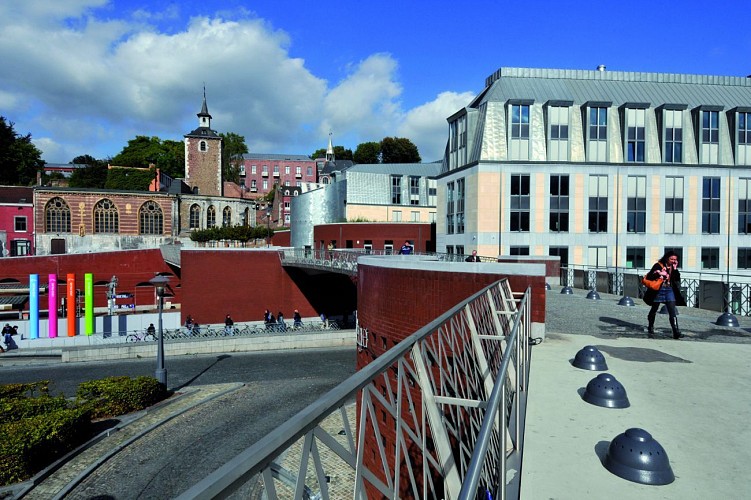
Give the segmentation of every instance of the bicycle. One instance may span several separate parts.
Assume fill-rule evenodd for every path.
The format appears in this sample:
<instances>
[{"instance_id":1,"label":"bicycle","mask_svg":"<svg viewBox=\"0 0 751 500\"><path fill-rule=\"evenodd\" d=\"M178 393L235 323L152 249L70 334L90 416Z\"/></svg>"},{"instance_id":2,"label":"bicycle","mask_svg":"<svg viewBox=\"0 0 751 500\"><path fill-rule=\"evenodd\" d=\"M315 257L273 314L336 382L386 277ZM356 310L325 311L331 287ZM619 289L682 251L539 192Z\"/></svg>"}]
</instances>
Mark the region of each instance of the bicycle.
<instances>
[{"instance_id":1,"label":"bicycle","mask_svg":"<svg viewBox=\"0 0 751 500\"><path fill-rule=\"evenodd\" d=\"M147 330L141 333L137 332L130 334L126 338L126 342L152 341L156 340L155 334L151 333Z\"/></svg>"}]
</instances>

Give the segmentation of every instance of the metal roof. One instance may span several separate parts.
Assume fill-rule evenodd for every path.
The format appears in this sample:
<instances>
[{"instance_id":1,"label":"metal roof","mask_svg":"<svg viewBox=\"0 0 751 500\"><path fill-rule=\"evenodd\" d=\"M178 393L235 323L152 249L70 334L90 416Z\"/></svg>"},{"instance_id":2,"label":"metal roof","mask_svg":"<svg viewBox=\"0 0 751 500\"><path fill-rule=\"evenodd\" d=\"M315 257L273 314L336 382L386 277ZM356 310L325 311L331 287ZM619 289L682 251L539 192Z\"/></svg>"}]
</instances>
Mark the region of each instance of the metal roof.
<instances>
[{"instance_id":1,"label":"metal roof","mask_svg":"<svg viewBox=\"0 0 751 500\"><path fill-rule=\"evenodd\" d=\"M4 186L0 186L0 203L5 204L26 204L30 205L33 204L33 188L28 187Z\"/></svg>"},{"instance_id":2,"label":"metal roof","mask_svg":"<svg viewBox=\"0 0 751 500\"><path fill-rule=\"evenodd\" d=\"M23 305L28 301L29 297L28 295L17 295L15 296L0 296L0 305L9 304L14 306Z\"/></svg>"},{"instance_id":3,"label":"metal roof","mask_svg":"<svg viewBox=\"0 0 751 500\"><path fill-rule=\"evenodd\" d=\"M691 108L703 105L720 105L726 110L751 105L751 78L697 75L608 71L563 70L524 68L502 68L485 80L491 87L474 105L487 101L505 102L511 99L531 99L538 103L544 103L550 100L571 100L576 105L582 105L589 101L607 101L616 106L634 102L647 103L654 107L664 104L684 104Z\"/></svg>"},{"instance_id":4,"label":"metal roof","mask_svg":"<svg viewBox=\"0 0 751 500\"><path fill-rule=\"evenodd\" d=\"M252 160L284 161L313 161L310 157L306 155L288 154L274 154L252 153L247 153L242 155L243 159Z\"/></svg>"},{"instance_id":5,"label":"metal roof","mask_svg":"<svg viewBox=\"0 0 751 500\"><path fill-rule=\"evenodd\" d=\"M362 172L382 174L401 175L409 175L427 177L434 177L440 174L442 165L441 162L433 162L431 163L404 163L382 164L357 164L350 168L347 172Z\"/></svg>"}]
</instances>

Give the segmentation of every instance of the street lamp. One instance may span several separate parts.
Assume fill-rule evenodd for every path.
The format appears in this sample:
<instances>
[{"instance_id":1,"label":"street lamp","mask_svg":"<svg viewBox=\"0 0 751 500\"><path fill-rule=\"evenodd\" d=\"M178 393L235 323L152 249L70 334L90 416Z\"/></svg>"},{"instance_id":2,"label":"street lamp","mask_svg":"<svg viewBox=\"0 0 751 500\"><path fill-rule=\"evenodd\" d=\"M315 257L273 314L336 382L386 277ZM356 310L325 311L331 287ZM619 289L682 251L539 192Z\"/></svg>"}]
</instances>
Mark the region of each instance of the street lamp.
<instances>
[{"instance_id":1,"label":"street lamp","mask_svg":"<svg viewBox=\"0 0 751 500\"><path fill-rule=\"evenodd\" d=\"M166 388L167 384L167 371L164 365L164 349L163 326L163 302L165 287L169 281L168 277L157 275L149 281L155 286L158 302L158 334L157 357L157 363L155 373L155 377L160 384Z\"/></svg>"},{"instance_id":2,"label":"street lamp","mask_svg":"<svg viewBox=\"0 0 751 500\"><path fill-rule=\"evenodd\" d=\"M267 248L270 247L270 222L272 210L272 206L270 205L266 208L267 230Z\"/></svg>"}]
</instances>

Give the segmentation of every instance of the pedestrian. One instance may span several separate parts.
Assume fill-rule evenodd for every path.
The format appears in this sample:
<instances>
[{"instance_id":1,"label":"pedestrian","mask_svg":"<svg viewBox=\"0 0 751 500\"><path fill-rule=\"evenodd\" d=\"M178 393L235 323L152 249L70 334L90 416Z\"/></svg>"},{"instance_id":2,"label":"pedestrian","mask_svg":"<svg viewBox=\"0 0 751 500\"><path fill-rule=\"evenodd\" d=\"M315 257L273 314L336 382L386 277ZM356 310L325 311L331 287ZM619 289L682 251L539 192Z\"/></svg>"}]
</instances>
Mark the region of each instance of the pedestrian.
<instances>
[{"instance_id":1,"label":"pedestrian","mask_svg":"<svg viewBox=\"0 0 751 500\"><path fill-rule=\"evenodd\" d=\"M328 327L328 320L325 314L323 313L321 313L320 318L322 322L322 328L327 329Z\"/></svg>"},{"instance_id":2,"label":"pedestrian","mask_svg":"<svg viewBox=\"0 0 751 500\"><path fill-rule=\"evenodd\" d=\"M15 331L9 324L6 324L2 331L3 337L3 341L5 345L5 351L16 349L18 349L18 345L17 345L12 337Z\"/></svg>"},{"instance_id":3,"label":"pedestrian","mask_svg":"<svg viewBox=\"0 0 751 500\"><path fill-rule=\"evenodd\" d=\"M147 335L155 336L156 331L154 326L153 323L149 323L151 324L148 326L146 331Z\"/></svg>"},{"instance_id":4,"label":"pedestrian","mask_svg":"<svg viewBox=\"0 0 751 500\"><path fill-rule=\"evenodd\" d=\"M279 330L283 332L286 331L286 326L283 314L280 310L277 315L277 323L279 327Z\"/></svg>"},{"instance_id":5,"label":"pedestrian","mask_svg":"<svg viewBox=\"0 0 751 500\"><path fill-rule=\"evenodd\" d=\"M400 248L399 254L405 255L409 255L412 254L413 249L409 242L410 241L405 241L404 245L402 245L401 250Z\"/></svg>"},{"instance_id":6,"label":"pedestrian","mask_svg":"<svg viewBox=\"0 0 751 500\"><path fill-rule=\"evenodd\" d=\"M473 250L471 255L466 258L465 261L468 262L479 262L481 261L479 256L477 256L477 251L475 250Z\"/></svg>"},{"instance_id":7,"label":"pedestrian","mask_svg":"<svg viewBox=\"0 0 751 500\"><path fill-rule=\"evenodd\" d=\"M680 273L678 269L678 258L675 252L669 250L652 267L645 277L648 280L663 280L657 290L648 287L643 299L645 303L651 306L648 316L648 338L654 338L654 325L656 314L660 304L665 304L669 315L669 319L674 340L684 337L678 326L676 305L685 307L686 303L680 289Z\"/></svg>"},{"instance_id":8,"label":"pedestrian","mask_svg":"<svg viewBox=\"0 0 751 500\"><path fill-rule=\"evenodd\" d=\"M225 335L233 335L233 327L234 323L229 313L228 312L225 318Z\"/></svg>"},{"instance_id":9,"label":"pedestrian","mask_svg":"<svg viewBox=\"0 0 751 500\"><path fill-rule=\"evenodd\" d=\"M193 330L194 322L191 316L192 315L188 315L185 322L185 326L188 335L191 335Z\"/></svg>"},{"instance_id":10,"label":"pedestrian","mask_svg":"<svg viewBox=\"0 0 751 500\"><path fill-rule=\"evenodd\" d=\"M302 328L303 324L302 323L301 315L297 309L295 309L293 316L293 328L295 329Z\"/></svg>"},{"instance_id":11,"label":"pedestrian","mask_svg":"<svg viewBox=\"0 0 751 500\"><path fill-rule=\"evenodd\" d=\"M268 309L266 309L264 313L264 322L266 330L270 330L272 321L271 320L272 315Z\"/></svg>"}]
</instances>

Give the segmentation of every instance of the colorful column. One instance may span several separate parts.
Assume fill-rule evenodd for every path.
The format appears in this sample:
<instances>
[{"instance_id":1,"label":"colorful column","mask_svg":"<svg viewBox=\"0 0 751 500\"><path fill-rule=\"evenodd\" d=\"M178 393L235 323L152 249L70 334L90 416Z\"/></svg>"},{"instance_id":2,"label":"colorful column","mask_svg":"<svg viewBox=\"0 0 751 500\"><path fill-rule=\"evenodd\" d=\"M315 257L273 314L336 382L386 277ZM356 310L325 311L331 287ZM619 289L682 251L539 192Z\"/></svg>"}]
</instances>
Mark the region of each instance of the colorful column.
<instances>
[{"instance_id":1,"label":"colorful column","mask_svg":"<svg viewBox=\"0 0 751 500\"><path fill-rule=\"evenodd\" d=\"M86 273L84 277L85 312L85 335L92 335L94 332L94 313L93 308L94 298L94 294L93 273Z\"/></svg>"},{"instance_id":2,"label":"colorful column","mask_svg":"<svg viewBox=\"0 0 751 500\"><path fill-rule=\"evenodd\" d=\"M67 335L71 337L76 335L76 301L75 274L71 273L67 273L67 280Z\"/></svg>"},{"instance_id":3,"label":"colorful column","mask_svg":"<svg viewBox=\"0 0 751 500\"><path fill-rule=\"evenodd\" d=\"M29 335L31 339L35 339L39 338L39 274L31 274L29 277L29 292L30 296L29 305Z\"/></svg>"},{"instance_id":4,"label":"colorful column","mask_svg":"<svg viewBox=\"0 0 751 500\"><path fill-rule=\"evenodd\" d=\"M57 296L57 278L56 274L48 274L48 324L49 338L56 338L58 331Z\"/></svg>"}]
</instances>

